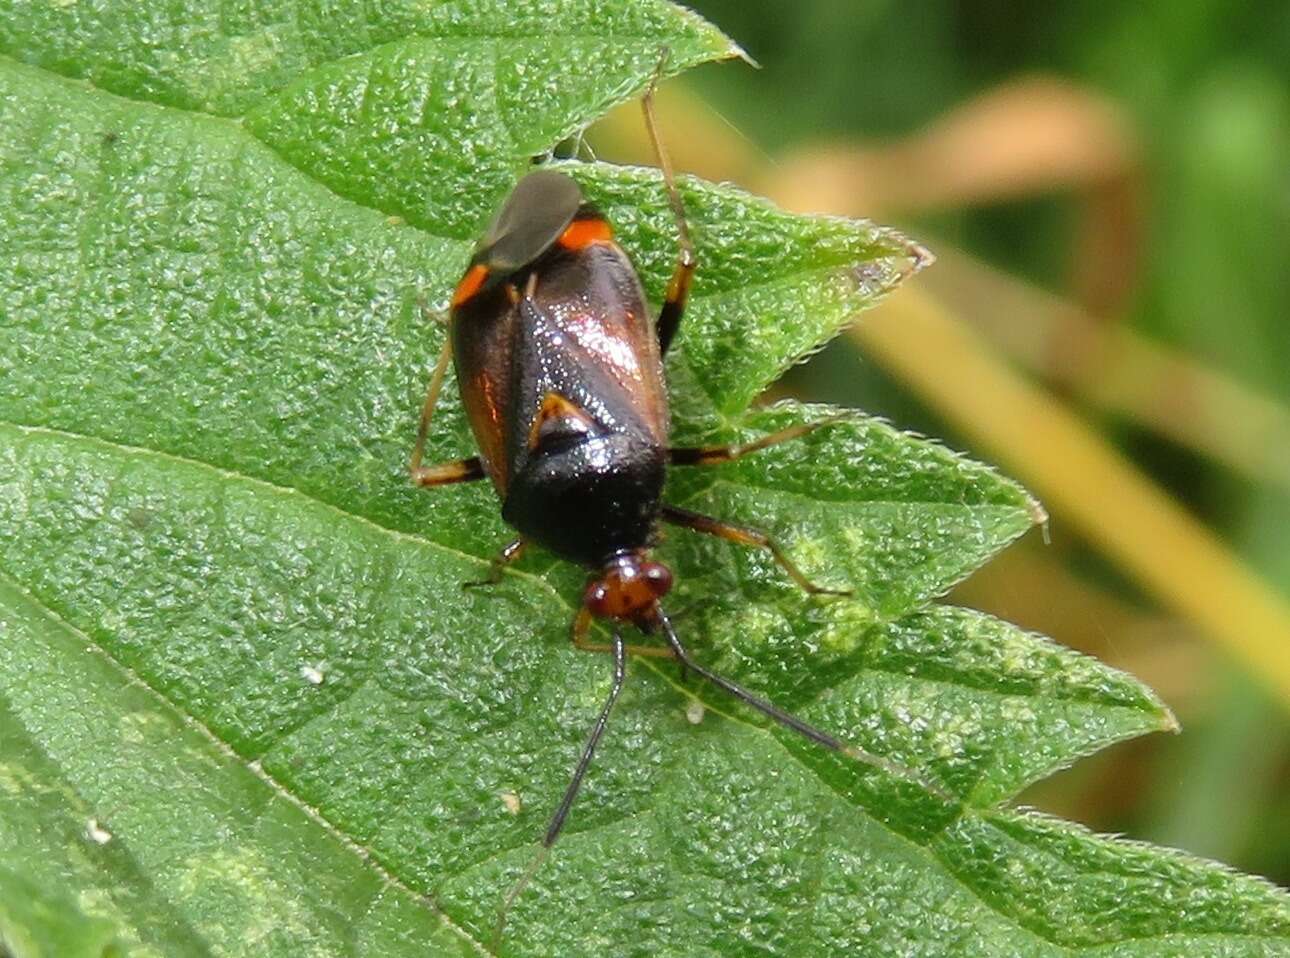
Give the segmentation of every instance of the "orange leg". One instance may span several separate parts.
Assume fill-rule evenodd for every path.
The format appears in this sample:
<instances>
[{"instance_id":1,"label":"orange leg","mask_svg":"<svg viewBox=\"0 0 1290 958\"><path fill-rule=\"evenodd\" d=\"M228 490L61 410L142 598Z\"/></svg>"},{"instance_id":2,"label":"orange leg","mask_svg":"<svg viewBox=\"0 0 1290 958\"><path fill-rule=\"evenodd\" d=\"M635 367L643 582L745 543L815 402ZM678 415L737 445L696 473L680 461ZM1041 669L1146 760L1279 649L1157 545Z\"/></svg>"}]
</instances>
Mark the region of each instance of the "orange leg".
<instances>
[{"instance_id":1,"label":"orange leg","mask_svg":"<svg viewBox=\"0 0 1290 958\"><path fill-rule=\"evenodd\" d=\"M642 99L642 107L646 125L665 183L669 201L676 221L680 251L677 264L667 289L665 298L656 323L660 352L665 354L678 328L684 311L697 261L689 234L683 204L676 186L672 166L658 130L653 106L655 90L665 68L668 56L665 52Z\"/></svg>"},{"instance_id":2,"label":"orange leg","mask_svg":"<svg viewBox=\"0 0 1290 958\"><path fill-rule=\"evenodd\" d=\"M826 588L816 585L803 574L770 536L758 530L732 524L697 513L664 504L660 515L664 521L746 546L766 549L796 584L810 595L835 595L848 596L853 593L849 590L839 590Z\"/></svg>"},{"instance_id":3,"label":"orange leg","mask_svg":"<svg viewBox=\"0 0 1290 958\"><path fill-rule=\"evenodd\" d=\"M669 451L670 462L675 465L712 465L736 460L748 454L799 438L822 427L850 418L848 414L839 414L816 422L801 424L785 428L748 443L699 447L676 447Z\"/></svg>"},{"instance_id":4,"label":"orange leg","mask_svg":"<svg viewBox=\"0 0 1290 958\"><path fill-rule=\"evenodd\" d=\"M523 538L517 538L505 546L499 553L490 560L490 570L485 579L462 582L462 588L470 588L497 585L501 581L504 569L522 556L526 550L527 544Z\"/></svg>"},{"instance_id":5,"label":"orange leg","mask_svg":"<svg viewBox=\"0 0 1290 958\"><path fill-rule=\"evenodd\" d=\"M422 410L416 439L409 467L412 483L423 488L479 480L486 476L479 456L428 466L422 466L422 457L430 423L451 357L451 339L446 339L430 381Z\"/></svg>"},{"instance_id":6,"label":"orange leg","mask_svg":"<svg viewBox=\"0 0 1290 958\"><path fill-rule=\"evenodd\" d=\"M485 477L480 457L476 456L465 459L429 466L417 466L412 471L412 480L415 485L425 488L464 482L476 481Z\"/></svg>"},{"instance_id":7,"label":"orange leg","mask_svg":"<svg viewBox=\"0 0 1290 958\"><path fill-rule=\"evenodd\" d=\"M614 652L614 646L610 644L589 642L587 636L592 620L591 613L585 607L580 609L574 620L571 632L571 636L574 646L581 650L595 652ZM671 649L659 646L624 645L627 654L647 657L674 658L674 654Z\"/></svg>"}]
</instances>

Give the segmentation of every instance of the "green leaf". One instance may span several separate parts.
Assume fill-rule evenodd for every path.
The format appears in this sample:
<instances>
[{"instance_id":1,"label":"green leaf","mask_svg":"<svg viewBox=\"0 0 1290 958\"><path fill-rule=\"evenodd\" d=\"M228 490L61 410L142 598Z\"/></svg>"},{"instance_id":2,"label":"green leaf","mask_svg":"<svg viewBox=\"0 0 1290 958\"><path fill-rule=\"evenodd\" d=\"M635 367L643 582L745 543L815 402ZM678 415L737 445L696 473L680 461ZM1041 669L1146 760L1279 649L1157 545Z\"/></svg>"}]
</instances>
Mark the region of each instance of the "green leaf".
<instances>
[{"instance_id":1,"label":"green leaf","mask_svg":"<svg viewBox=\"0 0 1290 958\"><path fill-rule=\"evenodd\" d=\"M500 899L526 865L607 688L607 660L568 648L567 627L583 573L539 553L491 592L459 589L507 536L489 488L410 491L404 470L426 375L444 335L419 305L443 303L468 254L470 232L529 159L645 85L665 44L674 70L736 49L710 26L667 3L474 3L236 8L68 3L1 8L0 69L0 609L0 944L16 955L471 955L486 949ZM1173 723L1168 711L1133 679L981 614L930 603L1041 515L1022 489L932 443L859 416L737 463L673 476L671 501L767 527L812 577L856 590L852 600L804 598L763 555L673 531L660 552L678 570L678 621L698 656L858 745L918 768L962 801L953 805L770 727L672 669L638 659L565 837L511 917L506 953L1071 955L1283 954L1290 950L1290 907L1281 893L1213 866L994 807L1028 783L1096 748ZM921 250L896 234L860 223L788 216L736 190L688 181L684 191L702 261L695 302L669 364L678 434L688 441L745 438L829 412L789 405L747 412L761 388L921 262ZM672 223L654 174L583 163L570 167L610 216L656 298L676 254ZM431 455L449 459L471 450L458 403L448 400L434 422Z\"/></svg>"},{"instance_id":2,"label":"green leaf","mask_svg":"<svg viewBox=\"0 0 1290 958\"><path fill-rule=\"evenodd\" d=\"M343 941L356 953L387 954L415 943L436 954L474 954L473 946L424 900L354 852L356 847L200 726L171 707L138 677L104 655L101 647L4 578L0 580L0 621L6 645L2 737L0 741L0 814L6 860L0 871L0 939L18 956L221 953L328 955Z\"/></svg>"}]
</instances>

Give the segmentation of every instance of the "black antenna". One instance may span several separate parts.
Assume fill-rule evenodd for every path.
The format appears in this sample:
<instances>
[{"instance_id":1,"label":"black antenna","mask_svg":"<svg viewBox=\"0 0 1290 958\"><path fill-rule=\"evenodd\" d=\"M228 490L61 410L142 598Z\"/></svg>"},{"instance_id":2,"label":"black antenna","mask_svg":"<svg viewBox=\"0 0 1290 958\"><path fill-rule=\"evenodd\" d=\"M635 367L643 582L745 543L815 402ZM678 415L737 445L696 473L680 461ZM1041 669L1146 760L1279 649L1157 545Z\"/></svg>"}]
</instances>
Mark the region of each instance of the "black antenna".
<instances>
[{"instance_id":1,"label":"black antenna","mask_svg":"<svg viewBox=\"0 0 1290 958\"><path fill-rule=\"evenodd\" d=\"M542 845L529 867L513 887L502 904L494 934L494 951L498 950L509 910L539 869L560 835L570 810L576 798L600 740L605 730L610 713L623 687L626 674L626 648L620 633L615 630L613 634L612 649L614 660L613 679L609 695L594 725L562 799L551 819L543 838Z\"/></svg>"},{"instance_id":2,"label":"black antenna","mask_svg":"<svg viewBox=\"0 0 1290 958\"><path fill-rule=\"evenodd\" d=\"M723 690L782 725L827 748L860 762L880 769L898 778L915 784L936 797L949 802L957 802L957 799L919 773L895 762L842 741L763 699L736 683L714 672L695 661L678 637L670 620L660 607L657 611L656 617L674 654L684 667L692 670Z\"/></svg>"}]
</instances>

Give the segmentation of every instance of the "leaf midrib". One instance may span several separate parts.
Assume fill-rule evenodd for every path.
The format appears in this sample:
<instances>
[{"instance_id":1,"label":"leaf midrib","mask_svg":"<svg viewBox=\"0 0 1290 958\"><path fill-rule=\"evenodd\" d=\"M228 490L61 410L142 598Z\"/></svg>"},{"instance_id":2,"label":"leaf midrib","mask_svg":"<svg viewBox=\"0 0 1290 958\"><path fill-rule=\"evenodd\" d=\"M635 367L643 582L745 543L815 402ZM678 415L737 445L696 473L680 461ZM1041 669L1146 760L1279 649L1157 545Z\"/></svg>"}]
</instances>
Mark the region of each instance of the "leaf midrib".
<instances>
[{"instance_id":1,"label":"leaf midrib","mask_svg":"<svg viewBox=\"0 0 1290 958\"><path fill-rule=\"evenodd\" d=\"M296 487L280 485L268 479L245 474L233 469L163 450L140 446L73 431L0 419L0 429L10 429L25 435L47 436L95 446L117 455L150 457L184 467L207 471L221 478L261 488L281 497L293 499L324 509L344 521L353 521L393 539L439 550L449 556L486 568L490 561L429 537L387 526L367 516L347 510L341 506ZM562 593L541 574L513 568L505 569L506 575L515 577L542 588L566 613L572 614L577 610ZM723 482L738 488L738 483L718 478L678 501L691 504L714 485ZM559 557L553 557L553 562L545 568L549 571L560 563ZM732 718L749 727L761 729L759 725ZM875 623L887 623L888 618L875 619ZM657 669L657 673L665 677L667 673ZM691 698L702 700L687 691ZM902 504L897 500L892 505Z\"/></svg>"},{"instance_id":2,"label":"leaf midrib","mask_svg":"<svg viewBox=\"0 0 1290 958\"><path fill-rule=\"evenodd\" d=\"M199 719L168 698L81 629L75 627L0 567L0 575L52 620L71 631L121 672L130 681L148 692L204 736L222 753L264 781L274 793L288 800L374 870L381 880L416 897L483 954L489 954L483 944L446 916L432 898L416 891L380 862L379 854L332 822L263 769L259 762L247 760ZM708 712L768 737L781 753L832 795L920 855L956 886L964 888L982 905L1012 925L1069 954L1079 953L1050 939L992 903L981 890L961 879L931 845L923 845L888 827L838 789L788 747L774 729L754 723L695 694L659 666L645 659L638 662L682 695L701 702ZM275 494L319 506L345 520L353 520L394 538L484 565L485 561L442 543L388 527L303 492L208 463L164 452L46 427L33 427L0 420L0 425L28 435L46 435L97 446L117 454L126 453L153 457L186 467L207 470L225 478L263 488ZM536 574L508 569L508 573L540 587L569 612L573 607L551 584ZM967 798L960 800L958 814L943 824L938 833L963 818L988 818L988 810L976 806ZM469 869L523 847L522 843L494 851ZM621 818L571 833L580 835L619 825Z\"/></svg>"},{"instance_id":3,"label":"leaf midrib","mask_svg":"<svg viewBox=\"0 0 1290 958\"><path fill-rule=\"evenodd\" d=\"M0 426L28 435L43 435L96 446L117 455L150 457L184 467L208 471L222 478L264 489L278 496L297 500L325 510L345 521L352 521L393 539L435 549L455 559L487 568L491 561L429 537L387 526L367 516L351 511L296 487L280 485L270 480L172 452L105 439L98 436L45 426L36 426L0 419ZM540 587L564 611L571 615L578 610L542 573L526 571L512 567L504 570L505 574ZM904 676L912 680L978 692L991 692L1004 697L1037 698L1042 696L1009 693L969 684L920 676ZM649 662L643 662L676 688L710 709L747 727L765 730L762 726L722 712L668 677L669 673ZM678 500L691 506L717 484L740 489L743 484L719 477ZM901 676L898 672L876 668L864 663L856 674L867 672L880 675ZM1092 705L1107 704L1072 696L1053 695L1052 699ZM905 500L865 500L857 505L901 506ZM874 617L873 625L888 625L900 620L901 614ZM768 491L813 502L819 501L803 494L762 487ZM547 572L559 565L562 560L555 556L545 568ZM912 500L911 504L946 505L932 500ZM904 614L918 610L912 608Z\"/></svg>"}]
</instances>

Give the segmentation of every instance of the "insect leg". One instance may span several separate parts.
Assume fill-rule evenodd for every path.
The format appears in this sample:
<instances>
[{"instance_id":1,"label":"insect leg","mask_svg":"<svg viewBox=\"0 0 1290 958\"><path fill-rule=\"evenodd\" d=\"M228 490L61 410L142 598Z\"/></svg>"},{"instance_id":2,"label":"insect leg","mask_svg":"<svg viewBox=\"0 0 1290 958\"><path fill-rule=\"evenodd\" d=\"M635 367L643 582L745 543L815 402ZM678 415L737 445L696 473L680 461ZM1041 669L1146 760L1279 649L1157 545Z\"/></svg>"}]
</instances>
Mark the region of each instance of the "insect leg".
<instances>
[{"instance_id":1,"label":"insect leg","mask_svg":"<svg viewBox=\"0 0 1290 958\"><path fill-rule=\"evenodd\" d=\"M570 782L549 824L542 840L542 846L533 862L506 897L500 910L495 933L495 941L500 941L507 914L514 902L523 891L559 837L607 724L608 718L624 684L626 672L626 648L620 635L616 631L613 636L614 671L610 693L601 710L585 745Z\"/></svg>"},{"instance_id":2,"label":"insect leg","mask_svg":"<svg viewBox=\"0 0 1290 958\"><path fill-rule=\"evenodd\" d=\"M614 652L615 646L611 644L591 642L586 638L593 618L589 611L583 606L575 618L571 632L571 638L575 647L583 651L600 652ZM674 658L674 654L671 649L659 646L648 646L627 644L625 647L627 654L647 657Z\"/></svg>"},{"instance_id":3,"label":"insect leg","mask_svg":"<svg viewBox=\"0 0 1290 958\"><path fill-rule=\"evenodd\" d=\"M677 264L668 286L656 326L661 353L666 353L681 321L697 262L690 237L682 200L676 186L672 166L658 130L654 109L654 94L667 62L669 52L665 49L648 87L642 98L642 107L646 124L664 179L670 204L676 221L680 251Z\"/></svg>"},{"instance_id":4,"label":"insect leg","mask_svg":"<svg viewBox=\"0 0 1290 958\"><path fill-rule=\"evenodd\" d=\"M711 465L732 461L754 452L801 437L819 428L850 418L849 414L843 413L814 422L795 425L769 434L749 443L698 447L676 447L669 450L670 462L675 465Z\"/></svg>"},{"instance_id":5,"label":"insect leg","mask_svg":"<svg viewBox=\"0 0 1290 958\"><path fill-rule=\"evenodd\" d=\"M462 588L468 588L497 585L501 580L505 568L520 558L526 550L527 544L523 538L517 538L505 546L500 552L490 560L490 570L485 579L462 582Z\"/></svg>"},{"instance_id":6,"label":"insect leg","mask_svg":"<svg viewBox=\"0 0 1290 958\"><path fill-rule=\"evenodd\" d=\"M947 801L956 801L946 791L914 770L844 742L765 700L735 682L712 671L695 661L678 637L669 618L659 609L655 615L669 644L682 664L726 692L780 724L829 749L861 762L881 769L895 776L918 785L935 796Z\"/></svg>"},{"instance_id":7,"label":"insect leg","mask_svg":"<svg viewBox=\"0 0 1290 958\"><path fill-rule=\"evenodd\" d=\"M786 555L774 539L761 531L729 523L691 511L668 505L662 505L661 516L664 521L746 546L766 549L796 584L810 595L851 595L851 590L839 590L820 587L809 580Z\"/></svg>"},{"instance_id":8,"label":"insect leg","mask_svg":"<svg viewBox=\"0 0 1290 958\"><path fill-rule=\"evenodd\" d=\"M477 456L431 466L415 466L412 471L412 482L422 488L479 480L485 477L481 459Z\"/></svg>"},{"instance_id":9,"label":"insect leg","mask_svg":"<svg viewBox=\"0 0 1290 958\"><path fill-rule=\"evenodd\" d=\"M485 475L481 460L477 457L429 466L422 465L425 444L432 415L452 356L450 339L445 337L445 342L430 380L422 410L416 439L409 467L411 478L414 484L422 488L483 479Z\"/></svg>"}]
</instances>

